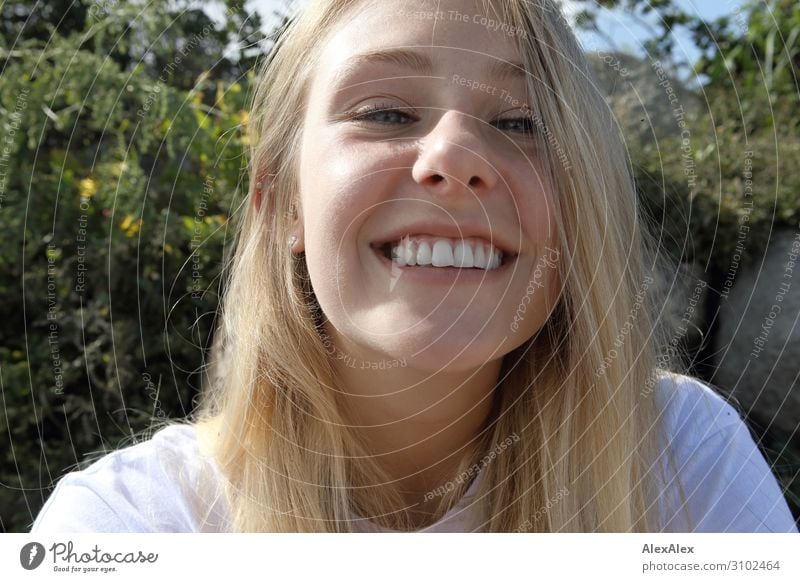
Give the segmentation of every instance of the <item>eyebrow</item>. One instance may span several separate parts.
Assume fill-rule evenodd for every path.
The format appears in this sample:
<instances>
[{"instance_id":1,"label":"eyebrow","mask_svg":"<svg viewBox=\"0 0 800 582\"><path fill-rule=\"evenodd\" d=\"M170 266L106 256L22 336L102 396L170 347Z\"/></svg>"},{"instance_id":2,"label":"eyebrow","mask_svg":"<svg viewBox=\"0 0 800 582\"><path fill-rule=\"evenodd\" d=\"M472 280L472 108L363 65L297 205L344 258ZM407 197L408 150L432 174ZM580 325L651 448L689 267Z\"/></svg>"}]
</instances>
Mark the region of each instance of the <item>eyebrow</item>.
<instances>
[{"instance_id":1,"label":"eyebrow","mask_svg":"<svg viewBox=\"0 0 800 582\"><path fill-rule=\"evenodd\" d=\"M374 64L382 64L399 66L428 75L432 75L434 67L429 57L421 52L405 49L378 49L356 55L347 60L336 78L342 78L349 75L352 71L362 66ZM517 62L512 62L501 60L495 60L488 68L488 76L498 80L513 80L526 77L527 73L523 65Z\"/></svg>"}]
</instances>

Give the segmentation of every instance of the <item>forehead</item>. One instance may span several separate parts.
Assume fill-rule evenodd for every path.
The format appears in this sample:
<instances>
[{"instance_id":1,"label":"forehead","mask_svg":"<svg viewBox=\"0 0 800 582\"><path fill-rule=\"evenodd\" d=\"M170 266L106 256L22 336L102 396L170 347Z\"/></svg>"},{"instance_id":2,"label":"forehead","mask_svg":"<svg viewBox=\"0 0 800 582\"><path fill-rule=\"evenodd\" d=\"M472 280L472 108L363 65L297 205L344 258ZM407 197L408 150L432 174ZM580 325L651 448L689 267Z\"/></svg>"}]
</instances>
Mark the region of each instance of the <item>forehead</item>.
<instances>
[{"instance_id":1,"label":"forehead","mask_svg":"<svg viewBox=\"0 0 800 582\"><path fill-rule=\"evenodd\" d=\"M322 49L319 62L321 71L336 75L363 62L359 57L366 54L372 54L386 48L406 48L426 54L434 68L448 68L476 63L483 67L505 62L519 62L519 51L514 41L514 34L524 34L517 30L498 13L485 11L479 0L439 0L435 1L415 0L373 0L356 3L336 24ZM419 62L417 67L424 72L425 62Z\"/></svg>"}]
</instances>

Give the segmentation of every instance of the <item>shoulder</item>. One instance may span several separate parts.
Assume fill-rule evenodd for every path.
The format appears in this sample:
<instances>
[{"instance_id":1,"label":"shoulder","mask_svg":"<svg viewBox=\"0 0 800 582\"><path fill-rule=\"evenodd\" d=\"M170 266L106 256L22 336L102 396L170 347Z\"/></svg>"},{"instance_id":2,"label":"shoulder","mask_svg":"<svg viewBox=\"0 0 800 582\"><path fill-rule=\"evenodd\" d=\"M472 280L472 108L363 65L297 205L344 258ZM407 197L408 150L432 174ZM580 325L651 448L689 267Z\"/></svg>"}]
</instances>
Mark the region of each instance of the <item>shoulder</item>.
<instances>
[{"instance_id":1,"label":"shoulder","mask_svg":"<svg viewBox=\"0 0 800 582\"><path fill-rule=\"evenodd\" d=\"M174 424L161 429L148 440L111 452L84 469L70 473L62 478L34 522L32 532L158 532L215 531L223 528L221 491L219 473L213 460L201 452L195 427L187 424Z\"/></svg>"},{"instance_id":2,"label":"shoulder","mask_svg":"<svg viewBox=\"0 0 800 582\"><path fill-rule=\"evenodd\" d=\"M696 378L680 374L664 373L659 376L659 389L656 394L668 433L673 439L698 441L711 436L716 432L736 427L741 424L740 416L729 400L722 396L708 384Z\"/></svg>"},{"instance_id":3,"label":"shoulder","mask_svg":"<svg viewBox=\"0 0 800 582\"><path fill-rule=\"evenodd\" d=\"M670 531L725 532L745 532L768 531L793 532L797 530L777 480L748 428L730 401L719 394L710 385L692 377L676 374L665 374L660 377L657 395L668 440L667 471L668 490L661 497L669 509Z\"/></svg>"}]
</instances>

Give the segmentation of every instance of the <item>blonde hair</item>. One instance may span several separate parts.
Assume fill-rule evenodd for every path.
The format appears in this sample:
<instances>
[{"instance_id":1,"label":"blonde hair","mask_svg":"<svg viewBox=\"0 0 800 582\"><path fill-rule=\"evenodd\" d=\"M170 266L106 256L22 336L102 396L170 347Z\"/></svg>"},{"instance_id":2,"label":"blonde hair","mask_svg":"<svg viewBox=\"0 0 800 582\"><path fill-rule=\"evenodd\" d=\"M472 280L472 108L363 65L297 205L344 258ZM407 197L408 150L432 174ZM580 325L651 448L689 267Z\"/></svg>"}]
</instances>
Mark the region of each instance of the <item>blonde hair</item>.
<instances>
[{"instance_id":1,"label":"blonde hair","mask_svg":"<svg viewBox=\"0 0 800 582\"><path fill-rule=\"evenodd\" d=\"M528 76L528 89L540 117L562 151L542 148L549 174L555 186L560 250L559 272L563 287L559 304L540 332L504 358L490 420L464 453L459 475L503 441L507 446L481 469L481 485L470 509L483 517L483 532L596 532L659 531L663 526L656 508L662 483L655 464L666 443L655 400L645 389L657 381L658 336L646 302L648 239L642 228L631 176L614 118L592 84L583 52L557 8L551 2L483 1L484 9L512 27ZM310 78L328 31L362 0L315 0L287 27L261 69L250 118L251 174L250 199L259 187L264 194L260 206L248 202L243 213L201 407L196 419L227 482L226 495L235 531L304 532L358 531L353 512L387 528L414 529L399 491L385 485L391 481L346 424L333 396L334 371L320 332L322 319L303 257L287 252L286 245L298 186L297 171L303 116ZM444 494L432 519L440 518L466 491L470 480L461 481Z\"/></svg>"}]
</instances>

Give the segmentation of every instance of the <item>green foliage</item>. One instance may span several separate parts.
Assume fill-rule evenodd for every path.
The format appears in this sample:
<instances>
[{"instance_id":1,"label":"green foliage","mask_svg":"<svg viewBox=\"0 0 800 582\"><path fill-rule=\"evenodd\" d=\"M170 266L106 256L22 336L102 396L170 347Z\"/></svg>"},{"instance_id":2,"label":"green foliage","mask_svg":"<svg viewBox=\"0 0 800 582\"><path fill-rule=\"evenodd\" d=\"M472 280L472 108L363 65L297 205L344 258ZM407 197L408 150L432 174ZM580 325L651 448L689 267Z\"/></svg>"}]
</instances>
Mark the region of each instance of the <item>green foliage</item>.
<instances>
[{"instance_id":1,"label":"green foliage","mask_svg":"<svg viewBox=\"0 0 800 582\"><path fill-rule=\"evenodd\" d=\"M748 2L731 15L709 23L687 12L675 1L608 0L600 3L579 0L584 7L580 26L595 31L601 8L618 9L653 34L643 47L649 61L662 60L672 70L671 84L682 85L674 52L676 28L688 31L703 55L691 68L703 83L695 92L696 107L687 108L684 127L650 141L644 140L631 149L636 178L645 207L664 231L670 252L688 262L698 262L719 273L727 270L743 232L748 232L742 259L746 261L762 256L773 228L800 226L800 176L784 169L796 167L800 160L800 137L797 112L800 93L796 73L800 66L800 4L789 0L773 0L765 7L763 2Z\"/></svg>"},{"instance_id":2,"label":"green foliage","mask_svg":"<svg viewBox=\"0 0 800 582\"><path fill-rule=\"evenodd\" d=\"M695 65L696 72L708 79L697 96L703 100L687 119L687 127L691 130L690 161L682 155L682 136L674 135L657 143L659 152L653 146L640 148L634 161L642 174L640 181L645 198L652 206L655 199L668 199L673 211L678 208L685 219L673 223L675 229L688 230L694 244L685 258L706 264L716 271L725 271L736 252L737 241L746 234L747 241L743 254L745 261L763 256L772 229L784 227L797 228L800 224L800 175L787 169L800 165L800 134L797 123L798 88L794 72L800 64L800 5L782 0L771 3L770 10L757 3L746 4L735 16L707 25L693 25L699 45L707 52ZM646 178L654 174L673 178L663 190ZM688 162L696 170L696 183L690 183L683 176Z\"/></svg>"},{"instance_id":3,"label":"green foliage","mask_svg":"<svg viewBox=\"0 0 800 582\"><path fill-rule=\"evenodd\" d=\"M246 192L246 112L253 81L252 67L260 24L252 15L244 28L245 10L231 1L226 23L216 24L188 2L123 3L110 1L63 6L70 28L58 26L63 12L40 12L25 2L4 2L2 15L33 15L28 24L20 17L4 20L0 42L1 77L0 126L7 128L0 144L0 195L3 228L0 232L0 282L5 300L0 307L0 378L3 403L0 432L9 436L11 445L0 448L3 486L0 490L0 529L25 532L47 495L51 484L92 452L120 446L167 417L179 417L192 410L220 292L220 270L231 235L229 227Z\"/></svg>"}]
</instances>

